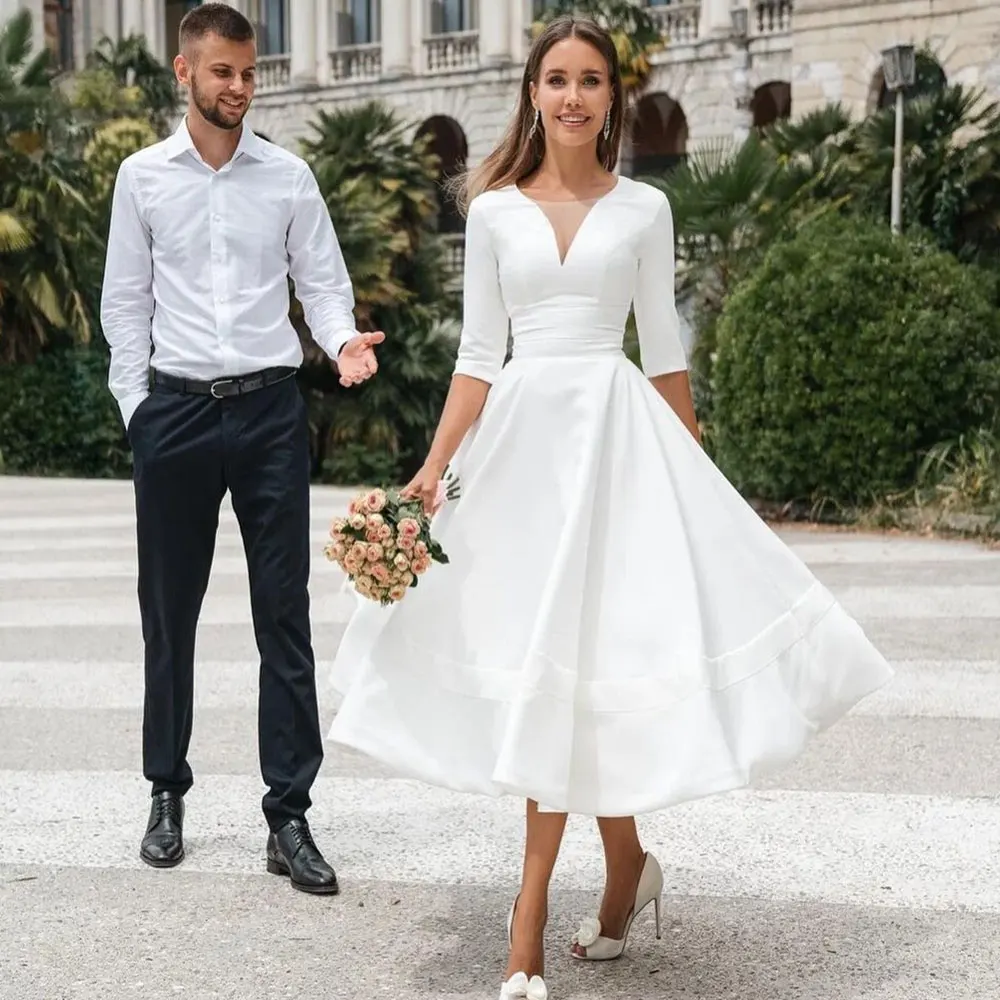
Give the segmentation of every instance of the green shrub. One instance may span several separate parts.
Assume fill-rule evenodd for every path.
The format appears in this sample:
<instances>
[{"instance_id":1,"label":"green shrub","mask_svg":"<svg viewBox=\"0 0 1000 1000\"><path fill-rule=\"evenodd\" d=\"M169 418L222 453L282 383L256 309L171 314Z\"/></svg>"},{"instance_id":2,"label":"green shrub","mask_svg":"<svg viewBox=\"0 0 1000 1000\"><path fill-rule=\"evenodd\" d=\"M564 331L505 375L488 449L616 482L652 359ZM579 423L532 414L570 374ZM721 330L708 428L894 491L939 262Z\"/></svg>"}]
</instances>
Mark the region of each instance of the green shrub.
<instances>
[{"instance_id":1,"label":"green shrub","mask_svg":"<svg viewBox=\"0 0 1000 1000\"><path fill-rule=\"evenodd\" d=\"M41 355L35 363L0 367L0 459L3 471L10 474L104 477L128 476L131 470L131 458L117 406L107 387L107 353L95 347L55 351Z\"/></svg>"},{"instance_id":2,"label":"green shrub","mask_svg":"<svg viewBox=\"0 0 1000 1000\"><path fill-rule=\"evenodd\" d=\"M850 506L911 485L922 453L936 443L987 421L1000 405L1000 313L980 272L923 243L893 238L885 225L830 217L802 229L795 238L772 247L761 266L732 294L721 319L715 377L715 456L722 469L743 492L766 500L824 499Z\"/></svg>"}]
</instances>

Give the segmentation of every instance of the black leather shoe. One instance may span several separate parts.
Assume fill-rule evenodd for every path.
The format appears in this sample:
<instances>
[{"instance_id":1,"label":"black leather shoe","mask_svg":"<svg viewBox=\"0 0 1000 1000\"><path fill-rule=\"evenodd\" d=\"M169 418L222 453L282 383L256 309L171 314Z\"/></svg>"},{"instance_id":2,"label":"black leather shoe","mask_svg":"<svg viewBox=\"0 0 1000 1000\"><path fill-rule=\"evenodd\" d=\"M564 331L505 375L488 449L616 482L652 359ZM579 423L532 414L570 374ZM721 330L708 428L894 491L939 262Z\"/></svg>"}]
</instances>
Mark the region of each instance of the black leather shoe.
<instances>
[{"instance_id":1,"label":"black leather shoe","mask_svg":"<svg viewBox=\"0 0 1000 1000\"><path fill-rule=\"evenodd\" d=\"M183 797L176 792L164 791L153 796L152 804L146 834L141 843L140 858L148 865L158 868L168 868L178 865L184 858L183 836L182 832L184 812Z\"/></svg>"},{"instance_id":2,"label":"black leather shoe","mask_svg":"<svg viewBox=\"0 0 1000 1000\"><path fill-rule=\"evenodd\" d=\"M293 819L269 836L267 844L267 872L277 875L289 876L292 886L301 891L316 894L338 894L339 888L335 872L326 862L312 839L308 824L305 819Z\"/></svg>"}]
</instances>

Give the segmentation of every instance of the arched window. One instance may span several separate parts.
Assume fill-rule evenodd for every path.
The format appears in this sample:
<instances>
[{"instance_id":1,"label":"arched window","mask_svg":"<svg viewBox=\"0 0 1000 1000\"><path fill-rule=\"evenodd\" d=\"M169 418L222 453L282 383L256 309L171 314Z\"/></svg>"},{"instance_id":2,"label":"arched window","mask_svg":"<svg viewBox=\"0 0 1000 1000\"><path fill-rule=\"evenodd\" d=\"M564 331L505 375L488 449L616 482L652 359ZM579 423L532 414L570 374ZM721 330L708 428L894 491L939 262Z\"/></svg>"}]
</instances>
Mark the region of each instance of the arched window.
<instances>
[{"instance_id":1,"label":"arched window","mask_svg":"<svg viewBox=\"0 0 1000 1000\"><path fill-rule=\"evenodd\" d=\"M662 174L668 172L685 159L688 136L688 125L685 113L679 103L665 93L657 92L642 96L636 108L636 119L632 134L632 173L636 176L647 174Z\"/></svg>"}]
</instances>

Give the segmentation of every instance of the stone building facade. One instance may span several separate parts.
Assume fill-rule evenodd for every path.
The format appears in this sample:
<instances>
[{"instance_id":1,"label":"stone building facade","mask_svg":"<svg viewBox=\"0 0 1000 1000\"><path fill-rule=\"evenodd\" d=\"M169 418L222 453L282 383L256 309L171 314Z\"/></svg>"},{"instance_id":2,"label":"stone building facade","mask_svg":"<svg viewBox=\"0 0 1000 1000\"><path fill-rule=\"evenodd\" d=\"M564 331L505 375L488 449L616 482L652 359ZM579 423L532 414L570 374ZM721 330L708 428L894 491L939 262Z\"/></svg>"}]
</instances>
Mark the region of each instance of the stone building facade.
<instances>
[{"instance_id":1,"label":"stone building facade","mask_svg":"<svg viewBox=\"0 0 1000 1000\"><path fill-rule=\"evenodd\" d=\"M1000 100L1000 0L635 0L644 3L661 26L668 44L654 58L653 77L637 105L631 147L622 169L634 173L663 169L708 140L746 135L751 128L839 100L856 116L878 104L881 88L880 51L899 40L931 47L947 79L983 87ZM249 118L252 127L293 150L317 111L379 98L394 107L416 132L429 133L446 171L483 157L497 140L515 103L531 22L547 0L229 0L258 26L258 95ZM79 65L101 37L144 33L154 51L165 61L176 55L177 26L184 12L200 0L0 0L0 18L23 6L35 12L37 44L49 46L67 71Z\"/></svg>"}]
</instances>

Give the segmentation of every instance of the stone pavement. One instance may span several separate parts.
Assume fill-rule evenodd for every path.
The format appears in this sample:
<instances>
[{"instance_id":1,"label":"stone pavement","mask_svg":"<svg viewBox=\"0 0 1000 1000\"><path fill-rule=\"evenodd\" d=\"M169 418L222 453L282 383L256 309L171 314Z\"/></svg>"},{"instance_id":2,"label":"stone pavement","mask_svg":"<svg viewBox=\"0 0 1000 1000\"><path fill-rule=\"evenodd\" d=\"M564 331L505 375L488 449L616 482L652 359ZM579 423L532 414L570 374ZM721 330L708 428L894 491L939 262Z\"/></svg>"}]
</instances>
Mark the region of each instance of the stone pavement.
<instances>
[{"instance_id":1,"label":"stone pavement","mask_svg":"<svg viewBox=\"0 0 1000 1000\"><path fill-rule=\"evenodd\" d=\"M344 893L335 899L308 898L265 872L256 743L256 662L242 549L231 513L225 516L199 638L195 729L191 754L197 782L188 798L187 861L176 871L150 871L136 858L149 804L140 772L141 650L136 600L132 493L128 483L0 479L0 967L0 999L9 1000L156 998L495 999L505 955L504 919L519 877L521 803L454 795L394 777L367 760L329 745L311 816L317 838L340 874ZM662 861L668 882L664 941L654 941L651 912L638 919L624 960L590 967L570 961L565 947L579 918L594 912L603 877L599 843L592 823L573 817L553 885L547 975L553 1000L640 1000L674 997L690 1000L955 1000L1000 997L1000 556L974 544L791 530L784 536L861 622L899 670L897 681L819 738L796 764L747 790L690 804L642 820L644 839ZM317 488L314 498L315 559L312 584L316 648L324 677L352 601L319 551L330 516L343 508L345 493ZM323 688L324 726L335 707Z\"/></svg>"}]
</instances>

